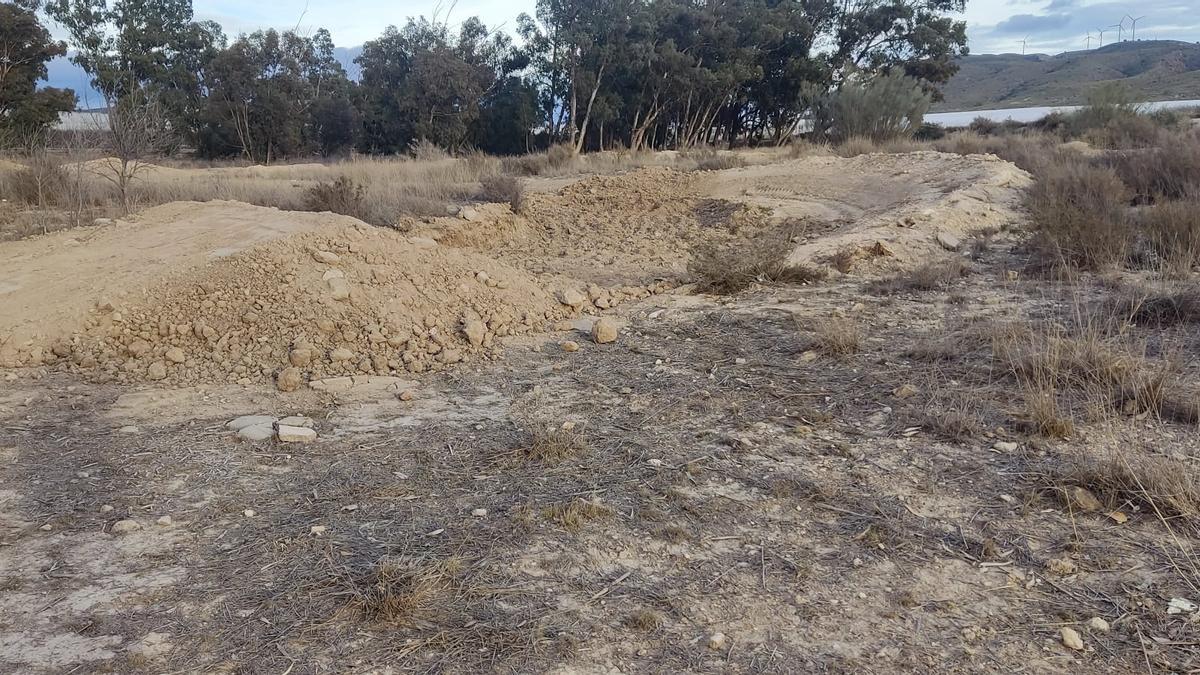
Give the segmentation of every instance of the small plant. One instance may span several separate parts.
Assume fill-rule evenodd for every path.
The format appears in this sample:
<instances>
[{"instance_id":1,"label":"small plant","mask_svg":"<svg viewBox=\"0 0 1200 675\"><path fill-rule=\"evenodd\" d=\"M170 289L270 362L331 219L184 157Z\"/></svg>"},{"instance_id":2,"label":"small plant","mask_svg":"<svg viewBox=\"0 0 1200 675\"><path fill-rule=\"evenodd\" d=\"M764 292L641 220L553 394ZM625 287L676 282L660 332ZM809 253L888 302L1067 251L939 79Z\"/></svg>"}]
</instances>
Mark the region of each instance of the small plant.
<instances>
[{"instance_id":1,"label":"small plant","mask_svg":"<svg viewBox=\"0 0 1200 675\"><path fill-rule=\"evenodd\" d=\"M608 507L597 502L577 498L568 502L553 505L545 509L544 513L546 517L556 522L569 531L577 531L589 522L604 519L612 515L612 511Z\"/></svg>"},{"instance_id":2,"label":"small plant","mask_svg":"<svg viewBox=\"0 0 1200 675\"><path fill-rule=\"evenodd\" d=\"M663 621L661 616L651 610L641 609L630 613L626 618L624 622L626 626L638 632L649 633L658 630L662 625Z\"/></svg>"},{"instance_id":3,"label":"small plant","mask_svg":"<svg viewBox=\"0 0 1200 675\"><path fill-rule=\"evenodd\" d=\"M580 455L586 452L587 444L582 434L574 429L540 427L533 430L530 444L523 453L530 459L543 462L558 462L571 457Z\"/></svg>"},{"instance_id":4,"label":"small plant","mask_svg":"<svg viewBox=\"0 0 1200 675\"><path fill-rule=\"evenodd\" d=\"M860 326L852 320L838 317L820 321L813 327L813 341L815 348L829 355L837 357L845 357L856 353L861 349L862 335Z\"/></svg>"},{"instance_id":5,"label":"small plant","mask_svg":"<svg viewBox=\"0 0 1200 675\"><path fill-rule=\"evenodd\" d=\"M350 580L351 587L346 591L350 598L347 609L361 620L371 623L405 627L417 625L445 602L463 568L462 561L455 558L436 562L386 558L374 564L362 578Z\"/></svg>"},{"instance_id":6,"label":"small plant","mask_svg":"<svg viewBox=\"0 0 1200 675\"><path fill-rule=\"evenodd\" d=\"M809 265L789 263L791 245L788 237L781 235L760 237L743 246L707 244L695 251L689 265L689 272L697 281L697 289L702 292L721 294L734 293L745 289L755 283L811 283L824 280L828 274L825 269Z\"/></svg>"},{"instance_id":7,"label":"small plant","mask_svg":"<svg viewBox=\"0 0 1200 675\"><path fill-rule=\"evenodd\" d=\"M356 183L346 176L340 176L332 182L320 182L308 189L305 201L305 210L317 212L330 212L357 217L362 214L366 190L364 186Z\"/></svg>"},{"instance_id":8,"label":"small plant","mask_svg":"<svg viewBox=\"0 0 1200 675\"><path fill-rule=\"evenodd\" d=\"M481 181L482 188L481 197L485 200L491 202L508 203L514 213L521 213L524 205L524 183L519 179L510 175L494 175L484 177Z\"/></svg>"},{"instance_id":9,"label":"small plant","mask_svg":"<svg viewBox=\"0 0 1200 675\"><path fill-rule=\"evenodd\" d=\"M952 282L968 275L971 270L961 258L954 257L926 263L907 273L876 281L870 284L868 288L870 292L881 295L889 295L906 292L917 292L937 290Z\"/></svg>"},{"instance_id":10,"label":"small plant","mask_svg":"<svg viewBox=\"0 0 1200 675\"><path fill-rule=\"evenodd\" d=\"M1029 193L1026 202L1036 234L1033 244L1043 263L1048 267L1070 266L1091 270L1107 268L1123 263L1129 253L1132 237L1126 210L1128 190L1111 169L1091 166L1081 161L1063 160L1042 171Z\"/></svg>"}]
</instances>

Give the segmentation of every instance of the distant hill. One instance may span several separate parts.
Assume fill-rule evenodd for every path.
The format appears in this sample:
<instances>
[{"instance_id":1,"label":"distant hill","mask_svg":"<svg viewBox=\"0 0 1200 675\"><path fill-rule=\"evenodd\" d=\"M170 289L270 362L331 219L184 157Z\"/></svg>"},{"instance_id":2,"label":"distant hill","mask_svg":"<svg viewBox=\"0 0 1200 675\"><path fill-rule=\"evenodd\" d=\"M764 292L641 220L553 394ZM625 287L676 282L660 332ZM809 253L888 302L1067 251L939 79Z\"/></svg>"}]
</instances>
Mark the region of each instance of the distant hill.
<instances>
[{"instance_id":1,"label":"distant hill","mask_svg":"<svg viewBox=\"0 0 1200 675\"><path fill-rule=\"evenodd\" d=\"M1117 80L1125 84L1138 99L1146 101L1200 99L1200 44L1173 41L1125 41L1086 51L1072 51L1053 56L1041 54L1031 55L1005 54L968 56L960 60L960 70L943 88L945 100L935 106L934 111L958 111L1051 105L1075 105L1085 103L1086 93L1098 83Z\"/></svg>"}]
</instances>

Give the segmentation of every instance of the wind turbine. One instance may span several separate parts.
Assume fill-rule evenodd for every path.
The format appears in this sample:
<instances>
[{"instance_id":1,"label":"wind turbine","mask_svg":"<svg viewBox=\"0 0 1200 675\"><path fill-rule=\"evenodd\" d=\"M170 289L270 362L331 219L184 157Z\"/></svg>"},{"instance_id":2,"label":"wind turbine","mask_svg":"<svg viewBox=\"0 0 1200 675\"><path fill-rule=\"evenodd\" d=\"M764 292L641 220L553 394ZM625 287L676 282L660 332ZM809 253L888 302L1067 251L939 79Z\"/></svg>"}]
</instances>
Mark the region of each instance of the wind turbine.
<instances>
[{"instance_id":1,"label":"wind turbine","mask_svg":"<svg viewBox=\"0 0 1200 675\"><path fill-rule=\"evenodd\" d=\"M1022 55L1025 55L1026 49L1026 43L1029 36L1028 35L1023 38L1021 42L1022 44Z\"/></svg>"},{"instance_id":2,"label":"wind turbine","mask_svg":"<svg viewBox=\"0 0 1200 675\"><path fill-rule=\"evenodd\" d=\"M1121 23L1113 25L1109 27L1110 29L1115 27L1118 28L1118 42L1122 41L1123 30L1123 26L1124 18L1122 18Z\"/></svg>"},{"instance_id":3,"label":"wind turbine","mask_svg":"<svg viewBox=\"0 0 1200 675\"><path fill-rule=\"evenodd\" d=\"M1107 30L1102 28L1095 29L1099 32L1099 47L1103 47L1103 39L1105 32L1109 32Z\"/></svg>"},{"instance_id":4,"label":"wind turbine","mask_svg":"<svg viewBox=\"0 0 1200 675\"><path fill-rule=\"evenodd\" d=\"M1089 31L1086 36L1086 49L1090 51L1090 43L1093 38Z\"/></svg>"},{"instance_id":5,"label":"wind turbine","mask_svg":"<svg viewBox=\"0 0 1200 675\"><path fill-rule=\"evenodd\" d=\"M1145 15L1135 18L1131 16L1127 15L1126 17L1131 21L1132 27L1132 40L1136 42L1136 26L1137 22L1147 17Z\"/></svg>"}]
</instances>

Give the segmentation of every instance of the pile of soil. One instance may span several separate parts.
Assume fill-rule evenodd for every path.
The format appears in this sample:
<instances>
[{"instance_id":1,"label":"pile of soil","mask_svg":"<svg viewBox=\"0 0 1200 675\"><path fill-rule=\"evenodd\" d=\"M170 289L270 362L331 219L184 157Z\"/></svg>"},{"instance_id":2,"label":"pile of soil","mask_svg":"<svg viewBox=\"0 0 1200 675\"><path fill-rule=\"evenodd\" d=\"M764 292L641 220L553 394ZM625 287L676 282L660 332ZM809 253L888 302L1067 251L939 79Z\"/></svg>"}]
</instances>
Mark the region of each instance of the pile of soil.
<instances>
[{"instance_id":1,"label":"pile of soil","mask_svg":"<svg viewBox=\"0 0 1200 675\"><path fill-rule=\"evenodd\" d=\"M0 358L5 366L59 364L96 379L121 381L164 380L174 383L249 382L280 378L281 388L294 388L307 380L347 374L381 374L437 370L466 359L496 353L498 337L552 329L557 322L668 288L667 284L609 289L580 283L549 288L525 272L488 257L330 214L303 214L230 203L195 203L148 210L137 223L120 223L90 231L85 245L47 237L36 241L42 251L67 251L68 256L45 255L28 273L73 264L74 295L40 293L34 284L0 295L5 320L0 335L6 338ZM154 273L131 274L123 280L122 297L101 294L87 287L91 277L101 289L120 272L104 265L110 258L128 259L128 251L116 252L124 241L148 242L163 232L170 234L176 250L155 252L140 261L157 264ZM275 236L235 244L210 235L231 212L252 220ZM204 227L209 237L190 240L185 233ZM23 314L31 320L34 314L50 321L16 321ZM29 260L12 260L15 267L29 266Z\"/></svg>"}]
</instances>

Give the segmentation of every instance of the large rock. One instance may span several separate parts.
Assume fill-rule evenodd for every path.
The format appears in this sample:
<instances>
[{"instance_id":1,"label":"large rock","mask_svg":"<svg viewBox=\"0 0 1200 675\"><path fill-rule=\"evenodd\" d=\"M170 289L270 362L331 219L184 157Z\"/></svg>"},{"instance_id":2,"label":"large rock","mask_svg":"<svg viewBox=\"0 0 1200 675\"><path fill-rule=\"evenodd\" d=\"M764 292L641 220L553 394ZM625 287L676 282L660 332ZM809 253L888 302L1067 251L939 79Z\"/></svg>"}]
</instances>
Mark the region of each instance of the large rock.
<instances>
[{"instance_id":1,"label":"large rock","mask_svg":"<svg viewBox=\"0 0 1200 675\"><path fill-rule=\"evenodd\" d=\"M316 431L307 427L294 426L279 424L277 427L277 436L279 441L291 443L307 443L315 441L317 437Z\"/></svg>"},{"instance_id":2,"label":"large rock","mask_svg":"<svg viewBox=\"0 0 1200 675\"><path fill-rule=\"evenodd\" d=\"M562 304L578 309L584 306L588 301L587 297L576 289L565 289L559 293L559 300Z\"/></svg>"},{"instance_id":3,"label":"large rock","mask_svg":"<svg viewBox=\"0 0 1200 675\"><path fill-rule=\"evenodd\" d=\"M340 257L336 254L328 251L318 250L313 253L313 258L318 262L329 264L334 264L340 261Z\"/></svg>"},{"instance_id":4,"label":"large rock","mask_svg":"<svg viewBox=\"0 0 1200 675\"><path fill-rule=\"evenodd\" d=\"M953 235L945 232L939 232L936 237L938 244L943 248L950 251L959 251L962 245L961 240Z\"/></svg>"},{"instance_id":5,"label":"large rock","mask_svg":"<svg viewBox=\"0 0 1200 675\"><path fill-rule=\"evenodd\" d=\"M471 344L477 346L481 345L486 337L487 331L485 324L481 320L475 319L469 319L464 322L463 333Z\"/></svg>"},{"instance_id":6,"label":"large rock","mask_svg":"<svg viewBox=\"0 0 1200 675\"><path fill-rule=\"evenodd\" d=\"M270 439L274 433L274 422L263 423L247 426L238 430L237 435L240 439L247 441L256 442Z\"/></svg>"},{"instance_id":7,"label":"large rock","mask_svg":"<svg viewBox=\"0 0 1200 675\"><path fill-rule=\"evenodd\" d=\"M167 376L167 368L165 363L161 361L156 361L149 365L147 372L147 378L153 381L164 380Z\"/></svg>"},{"instance_id":8,"label":"large rock","mask_svg":"<svg viewBox=\"0 0 1200 675\"><path fill-rule=\"evenodd\" d=\"M246 427L261 424L273 425L276 421L276 417L265 415L245 415L236 418L226 423L226 428L233 431L238 431Z\"/></svg>"},{"instance_id":9,"label":"large rock","mask_svg":"<svg viewBox=\"0 0 1200 675\"><path fill-rule=\"evenodd\" d=\"M602 317L593 322L591 329L591 333L593 341L600 344L609 343L616 341L619 333L617 325L613 319L606 317Z\"/></svg>"},{"instance_id":10,"label":"large rock","mask_svg":"<svg viewBox=\"0 0 1200 675\"><path fill-rule=\"evenodd\" d=\"M293 367L289 367L282 370L276 378L276 386L279 391L287 392L291 392L299 389L303 382L303 377L299 368Z\"/></svg>"}]
</instances>

